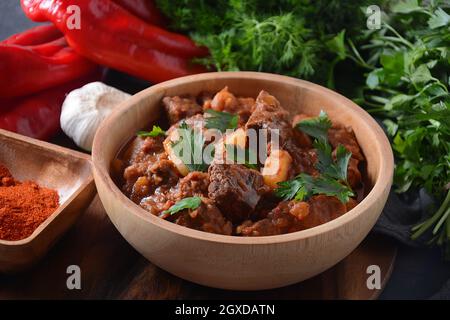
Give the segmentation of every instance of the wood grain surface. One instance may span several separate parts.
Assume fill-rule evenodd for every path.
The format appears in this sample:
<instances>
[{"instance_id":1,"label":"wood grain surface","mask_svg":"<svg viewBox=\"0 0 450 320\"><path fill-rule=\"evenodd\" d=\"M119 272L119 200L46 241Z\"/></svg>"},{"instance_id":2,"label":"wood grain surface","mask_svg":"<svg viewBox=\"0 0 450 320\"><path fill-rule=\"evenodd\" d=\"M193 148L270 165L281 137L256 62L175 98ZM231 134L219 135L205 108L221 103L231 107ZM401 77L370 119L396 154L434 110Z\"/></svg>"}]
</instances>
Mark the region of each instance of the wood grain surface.
<instances>
[{"instance_id":1,"label":"wood grain surface","mask_svg":"<svg viewBox=\"0 0 450 320\"><path fill-rule=\"evenodd\" d=\"M91 205L77 223L61 240L40 263L28 271L12 276L0 275L0 299L172 299L375 299L382 290L368 290L366 284L367 277L366 268L370 265L379 265L382 273L382 288L390 275L396 255L396 245L381 236L369 235L355 251L333 268L313 278L298 284L278 289L262 291L240 292L208 288L188 282L171 275L155 266L137 253L118 233L108 218L97 196ZM68 290L66 286L67 267L74 264L81 267L82 290Z\"/></svg>"}]
</instances>

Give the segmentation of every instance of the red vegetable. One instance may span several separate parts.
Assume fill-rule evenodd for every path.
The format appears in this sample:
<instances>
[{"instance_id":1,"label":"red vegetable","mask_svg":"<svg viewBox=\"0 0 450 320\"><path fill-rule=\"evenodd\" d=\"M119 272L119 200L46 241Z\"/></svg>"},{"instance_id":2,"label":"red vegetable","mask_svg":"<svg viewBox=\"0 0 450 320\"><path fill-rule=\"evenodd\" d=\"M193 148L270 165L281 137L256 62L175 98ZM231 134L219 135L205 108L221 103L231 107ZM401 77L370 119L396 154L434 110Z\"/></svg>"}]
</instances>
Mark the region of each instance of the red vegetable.
<instances>
[{"instance_id":1,"label":"red vegetable","mask_svg":"<svg viewBox=\"0 0 450 320\"><path fill-rule=\"evenodd\" d=\"M95 72L84 77L32 95L11 99L0 99L0 105L4 106L0 112L0 128L22 134L36 139L47 140L56 134L60 129L60 117L61 107L67 93L83 85L88 82L98 80L101 75L97 69Z\"/></svg>"},{"instance_id":2,"label":"red vegetable","mask_svg":"<svg viewBox=\"0 0 450 320\"><path fill-rule=\"evenodd\" d=\"M42 21L46 19L54 23L71 41L68 39L70 43L79 41L85 43L89 40L96 42L104 40L102 36L105 36L110 41L110 45L115 43L114 39L125 37L127 42L149 48L158 50L166 53L189 58L208 55L208 50L204 47L197 47L194 42L184 35L173 33L153 25L144 22L117 4L110 0L79 0L75 2L72 0L21 0L22 7L29 18L35 21ZM71 11L66 8L75 4L80 8L80 12L82 16L82 22L84 26L79 29L69 29L67 21L72 15Z\"/></svg>"},{"instance_id":3,"label":"red vegetable","mask_svg":"<svg viewBox=\"0 0 450 320\"><path fill-rule=\"evenodd\" d=\"M142 19L151 24L159 26L164 26L167 22L164 16L163 16L155 5L153 1L149 0L112 0L136 16Z\"/></svg>"},{"instance_id":4,"label":"red vegetable","mask_svg":"<svg viewBox=\"0 0 450 320\"><path fill-rule=\"evenodd\" d=\"M14 97L21 96L37 92L78 78L90 73L98 67L96 65L78 54L68 46L62 34L53 26L42 26L13 36L0 43L0 93L0 97ZM5 108L0 105L0 109Z\"/></svg>"},{"instance_id":5,"label":"red vegetable","mask_svg":"<svg viewBox=\"0 0 450 320\"><path fill-rule=\"evenodd\" d=\"M6 39L0 42L0 43L14 45L31 46L45 43L50 42L59 38L62 37L62 33L52 24L47 24L32 28L24 32L13 35Z\"/></svg>"},{"instance_id":6,"label":"red vegetable","mask_svg":"<svg viewBox=\"0 0 450 320\"><path fill-rule=\"evenodd\" d=\"M96 62L131 74L153 82L159 82L182 76L207 71L204 67L190 64L190 58L204 56L208 53L206 48L198 47L188 38L182 35L172 33L155 26L146 23L115 3L109 0L79 0L75 3L70 0L21 0L22 7L29 18L36 21L48 20L54 23L64 34L71 47L81 54ZM70 29L67 22L72 20L73 13L67 11L68 7L75 4L80 8L81 16L81 29Z\"/></svg>"}]
</instances>

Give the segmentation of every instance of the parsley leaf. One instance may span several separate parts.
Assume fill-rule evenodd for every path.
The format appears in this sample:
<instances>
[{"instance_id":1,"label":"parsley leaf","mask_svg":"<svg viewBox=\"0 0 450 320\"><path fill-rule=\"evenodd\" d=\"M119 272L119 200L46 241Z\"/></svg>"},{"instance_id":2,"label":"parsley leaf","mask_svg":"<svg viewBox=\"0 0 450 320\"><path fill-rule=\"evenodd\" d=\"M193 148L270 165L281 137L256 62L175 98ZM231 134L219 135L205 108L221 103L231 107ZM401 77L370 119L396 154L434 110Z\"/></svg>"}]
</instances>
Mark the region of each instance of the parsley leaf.
<instances>
[{"instance_id":1,"label":"parsley leaf","mask_svg":"<svg viewBox=\"0 0 450 320\"><path fill-rule=\"evenodd\" d=\"M274 191L275 195L280 198L287 201L295 198L296 200L301 201L305 196L306 190L303 185L299 179L294 179L292 180L279 182L278 185L278 189L277 187ZM296 196L299 192L301 188L303 188L298 198Z\"/></svg>"},{"instance_id":2,"label":"parsley leaf","mask_svg":"<svg viewBox=\"0 0 450 320\"><path fill-rule=\"evenodd\" d=\"M428 21L428 24L431 29L436 29L447 25L450 24L450 15L445 12L442 8L438 8L433 14Z\"/></svg>"},{"instance_id":3,"label":"parsley leaf","mask_svg":"<svg viewBox=\"0 0 450 320\"><path fill-rule=\"evenodd\" d=\"M222 112L211 109L204 111L210 116L205 118L205 127L209 129L217 129L222 132L224 132L228 129L236 129L238 125L239 115L235 115L227 112Z\"/></svg>"},{"instance_id":4,"label":"parsley leaf","mask_svg":"<svg viewBox=\"0 0 450 320\"><path fill-rule=\"evenodd\" d=\"M352 153L347 150L343 145L338 145L337 149L336 150L336 162L337 174L336 178L343 181L347 181L348 166Z\"/></svg>"},{"instance_id":5,"label":"parsley leaf","mask_svg":"<svg viewBox=\"0 0 450 320\"><path fill-rule=\"evenodd\" d=\"M342 203L347 203L349 200L349 198L355 195L351 189L347 186L343 185L336 180L325 176L320 176L313 180L312 191L313 194L324 194L328 196L334 196L338 198Z\"/></svg>"},{"instance_id":6,"label":"parsley leaf","mask_svg":"<svg viewBox=\"0 0 450 320\"><path fill-rule=\"evenodd\" d=\"M296 128L311 136L315 138L323 141L327 141L328 137L327 138L328 130L332 124L327 114L323 111L321 111L318 117L303 120L299 122L296 126Z\"/></svg>"},{"instance_id":7,"label":"parsley leaf","mask_svg":"<svg viewBox=\"0 0 450 320\"><path fill-rule=\"evenodd\" d=\"M291 180L278 183L279 187L275 191L275 195L285 200L290 200L303 201L314 195L322 194L336 197L343 203L347 203L350 197L354 196L353 191L347 186L340 183L335 179L321 175L317 177L302 173Z\"/></svg>"},{"instance_id":8,"label":"parsley leaf","mask_svg":"<svg viewBox=\"0 0 450 320\"><path fill-rule=\"evenodd\" d=\"M322 173L327 173L333 175L333 172L331 172L332 168L331 167L333 163L332 156L332 152L330 144L327 141L323 140L315 140L313 144L313 145L316 150L318 158L318 163L317 161L316 168Z\"/></svg>"},{"instance_id":9,"label":"parsley leaf","mask_svg":"<svg viewBox=\"0 0 450 320\"><path fill-rule=\"evenodd\" d=\"M137 136L144 137L156 137L160 135L165 135L166 133L165 131L158 126L154 125L151 131L139 131L137 132Z\"/></svg>"},{"instance_id":10,"label":"parsley leaf","mask_svg":"<svg viewBox=\"0 0 450 320\"><path fill-rule=\"evenodd\" d=\"M172 143L172 147L175 154L178 158L180 158L189 170L190 172L197 171L201 171L205 172L208 168L208 164L204 162L203 155L203 149L205 142L205 138L201 131L191 128L183 121L178 128L178 132L180 136L179 140Z\"/></svg>"},{"instance_id":11,"label":"parsley leaf","mask_svg":"<svg viewBox=\"0 0 450 320\"><path fill-rule=\"evenodd\" d=\"M319 140L315 140L314 144L318 157L318 161L316 167L322 174L328 177L339 180L345 182L347 181L347 172L348 164L352 154L342 145L339 145L336 149L336 161L333 160L332 156L332 152L330 144L326 141Z\"/></svg>"},{"instance_id":12,"label":"parsley leaf","mask_svg":"<svg viewBox=\"0 0 450 320\"><path fill-rule=\"evenodd\" d=\"M179 201L168 209L162 212L164 214L168 214L173 215L178 212L186 209L190 209L193 210L198 208L201 204L201 198L196 196L194 197L188 197L183 199Z\"/></svg>"},{"instance_id":13,"label":"parsley leaf","mask_svg":"<svg viewBox=\"0 0 450 320\"><path fill-rule=\"evenodd\" d=\"M227 159L234 163L242 164L248 168L257 170L258 168L257 163L256 165L257 157L256 153L252 150L248 148L242 148L236 145L230 144L225 144Z\"/></svg>"}]
</instances>

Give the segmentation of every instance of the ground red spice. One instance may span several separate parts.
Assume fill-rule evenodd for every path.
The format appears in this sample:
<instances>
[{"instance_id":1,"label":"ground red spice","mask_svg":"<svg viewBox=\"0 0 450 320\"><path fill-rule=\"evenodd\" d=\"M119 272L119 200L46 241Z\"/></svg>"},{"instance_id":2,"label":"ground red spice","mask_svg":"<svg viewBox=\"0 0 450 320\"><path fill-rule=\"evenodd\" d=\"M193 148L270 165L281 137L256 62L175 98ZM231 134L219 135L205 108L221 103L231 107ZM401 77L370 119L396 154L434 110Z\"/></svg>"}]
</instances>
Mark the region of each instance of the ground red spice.
<instances>
[{"instance_id":1,"label":"ground red spice","mask_svg":"<svg viewBox=\"0 0 450 320\"><path fill-rule=\"evenodd\" d=\"M59 197L57 191L41 187L32 181L20 182L15 180L4 165L0 164L0 239L13 241L23 239L31 235L37 227L49 217L59 206Z\"/></svg>"}]
</instances>

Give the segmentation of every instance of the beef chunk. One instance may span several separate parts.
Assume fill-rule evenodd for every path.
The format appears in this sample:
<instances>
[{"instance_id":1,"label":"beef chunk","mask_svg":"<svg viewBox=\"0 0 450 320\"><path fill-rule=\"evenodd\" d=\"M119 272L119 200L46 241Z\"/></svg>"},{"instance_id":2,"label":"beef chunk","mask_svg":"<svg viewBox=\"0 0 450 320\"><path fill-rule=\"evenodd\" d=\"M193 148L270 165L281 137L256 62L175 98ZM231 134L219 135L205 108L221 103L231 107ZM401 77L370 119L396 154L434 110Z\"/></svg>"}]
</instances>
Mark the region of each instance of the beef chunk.
<instances>
[{"instance_id":1,"label":"beef chunk","mask_svg":"<svg viewBox=\"0 0 450 320\"><path fill-rule=\"evenodd\" d=\"M344 127L337 126L333 126L333 127L329 129L328 134L329 141L333 148L336 148L339 144L343 145L346 149L352 153L352 157L361 161L365 159L358 144L355 136L352 129Z\"/></svg>"},{"instance_id":2,"label":"beef chunk","mask_svg":"<svg viewBox=\"0 0 450 320\"><path fill-rule=\"evenodd\" d=\"M234 222L239 222L249 218L262 196L268 192L268 188L264 183L262 176L258 171L246 168L245 166L237 164L212 164L209 169L210 183L208 189L209 198L215 201L220 209L227 218Z\"/></svg>"},{"instance_id":3,"label":"beef chunk","mask_svg":"<svg viewBox=\"0 0 450 320\"><path fill-rule=\"evenodd\" d=\"M352 157L349 162L347 173L347 179L349 183L352 188L358 187L361 184L362 180L362 176L360 170L359 172L358 164L359 166L359 161Z\"/></svg>"},{"instance_id":4,"label":"beef chunk","mask_svg":"<svg viewBox=\"0 0 450 320\"><path fill-rule=\"evenodd\" d=\"M188 197L197 196L206 196L208 192L209 177L207 173L195 171L190 173L181 179L179 181L176 186L170 189L169 193L170 193L169 197L175 202L177 202L184 198Z\"/></svg>"},{"instance_id":5,"label":"beef chunk","mask_svg":"<svg viewBox=\"0 0 450 320\"><path fill-rule=\"evenodd\" d=\"M294 129L294 138L296 142L300 147L305 148L312 148L313 145L312 140L309 136L300 130L295 128L298 123L304 120L311 118L310 116L303 114L298 114L293 118L292 123L292 125Z\"/></svg>"},{"instance_id":6,"label":"beef chunk","mask_svg":"<svg viewBox=\"0 0 450 320\"><path fill-rule=\"evenodd\" d=\"M162 212L169 209L175 202L168 198L169 192L169 188L164 186L156 188L154 192L149 196L142 199L139 205L143 208L149 212L154 215L163 217ZM164 216L167 217L168 215Z\"/></svg>"},{"instance_id":7,"label":"beef chunk","mask_svg":"<svg viewBox=\"0 0 450 320\"><path fill-rule=\"evenodd\" d=\"M282 108L279 102L276 98L265 91L261 91L257 97L256 102L255 109L250 117L246 127L249 128L290 128L289 119L289 114L286 110Z\"/></svg>"},{"instance_id":8,"label":"beef chunk","mask_svg":"<svg viewBox=\"0 0 450 320\"><path fill-rule=\"evenodd\" d=\"M236 233L245 236L262 236L282 234L298 231L314 227L330 221L340 216L349 210L354 206L355 201L351 200L347 206L339 201L337 198L323 195L313 196L308 202L285 201L280 202L278 206L269 213L266 218L256 222L246 221L236 228Z\"/></svg>"},{"instance_id":9,"label":"beef chunk","mask_svg":"<svg viewBox=\"0 0 450 320\"><path fill-rule=\"evenodd\" d=\"M162 187L157 188L153 194L141 201L140 205L151 213L180 225L199 230L214 233L229 235L232 233L232 223L226 220L220 211L214 204L212 200L206 198L208 191L208 185L209 181L207 173L199 172L192 172L183 178L174 186L170 188ZM202 203L200 207L194 210L184 210L179 212L174 215L170 215L163 212L182 199L194 196L198 196L202 197Z\"/></svg>"},{"instance_id":10,"label":"beef chunk","mask_svg":"<svg viewBox=\"0 0 450 320\"><path fill-rule=\"evenodd\" d=\"M284 109L281 106L277 99L264 91L261 91L256 100L256 104L255 109L251 115L246 125L246 129L267 129L269 130L278 129L280 137L280 147L283 147L285 143L293 137L293 130L289 121L289 113Z\"/></svg>"},{"instance_id":11,"label":"beef chunk","mask_svg":"<svg viewBox=\"0 0 450 320\"><path fill-rule=\"evenodd\" d=\"M139 203L144 198L150 195L158 186L165 185L169 186L175 184L179 177L172 162L168 159L167 154L163 152L164 153L157 154L147 158L147 161L134 163L125 169L124 176L126 183L124 186L123 190L128 194L132 201Z\"/></svg>"},{"instance_id":12,"label":"beef chunk","mask_svg":"<svg viewBox=\"0 0 450 320\"><path fill-rule=\"evenodd\" d=\"M191 172L186 176L179 180L177 184L171 187L165 186L155 189L154 193L142 199L139 205L153 214L159 216L166 219L169 215L162 215L162 212L168 209L173 205L184 198L196 196L206 196L208 192L208 187L209 181L207 173L199 172Z\"/></svg>"},{"instance_id":13,"label":"beef chunk","mask_svg":"<svg viewBox=\"0 0 450 320\"><path fill-rule=\"evenodd\" d=\"M297 216L302 217L308 214L309 210L309 206L306 202L282 201L268 214L267 218L260 220L256 222L246 221L236 228L236 233L245 236L262 236L275 235L298 231L303 229Z\"/></svg>"},{"instance_id":14,"label":"beef chunk","mask_svg":"<svg viewBox=\"0 0 450 320\"><path fill-rule=\"evenodd\" d=\"M174 223L190 228L202 231L219 234L231 235L232 231L232 226L231 222L226 220L218 208L217 208L212 200L206 198L202 198L202 202L199 208L192 210L185 210L175 215Z\"/></svg>"},{"instance_id":15,"label":"beef chunk","mask_svg":"<svg viewBox=\"0 0 450 320\"><path fill-rule=\"evenodd\" d=\"M341 202L335 197L328 196L324 195L318 195L313 197L308 201L309 205L309 212L300 222L302 229L306 229L314 227L325 223L335 219L345 213L347 209L346 205Z\"/></svg>"},{"instance_id":16,"label":"beef chunk","mask_svg":"<svg viewBox=\"0 0 450 320\"><path fill-rule=\"evenodd\" d=\"M124 183L123 190L134 202L139 203L141 199L150 195L159 186L163 184L174 185L179 177L177 174L172 162L168 158L167 154L163 151L163 137L149 137L144 139L137 137L127 151L125 157L130 165L125 168L123 175Z\"/></svg>"},{"instance_id":17,"label":"beef chunk","mask_svg":"<svg viewBox=\"0 0 450 320\"><path fill-rule=\"evenodd\" d=\"M203 110L201 106L196 103L195 99L187 98L182 98L178 96L172 97L166 97L163 99L163 103L168 116L168 118L171 124L177 123L179 121L185 118L190 117L196 114L202 113Z\"/></svg>"},{"instance_id":18,"label":"beef chunk","mask_svg":"<svg viewBox=\"0 0 450 320\"><path fill-rule=\"evenodd\" d=\"M317 154L315 149L304 149L299 147L296 143L291 140L286 143L285 147L291 156L293 160L288 177L292 178L301 173L306 173L314 176L318 176L319 172L316 168L316 164L318 160Z\"/></svg>"},{"instance_id":19,"label":"beef chunk","mask_svg":"<svg viewBox=\"0 0 450 320\"><path fill-rule=\"evenodd\" d=\"M249 97L250 98L238 98L238 109L237 113L239 116L239 124L240 126L244 126L253 112L256 106L256 102L253 98Z\"/></svg>"}]
</instances>

